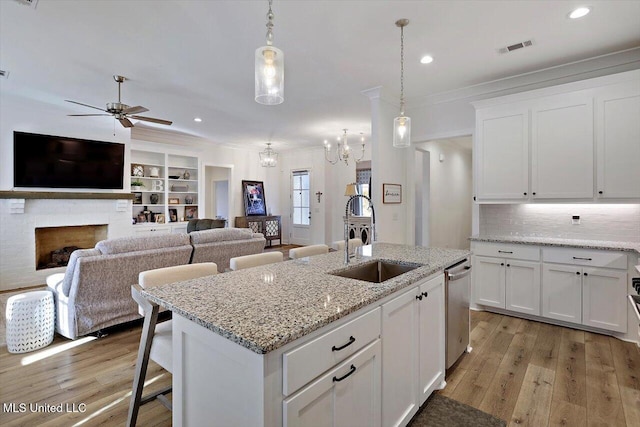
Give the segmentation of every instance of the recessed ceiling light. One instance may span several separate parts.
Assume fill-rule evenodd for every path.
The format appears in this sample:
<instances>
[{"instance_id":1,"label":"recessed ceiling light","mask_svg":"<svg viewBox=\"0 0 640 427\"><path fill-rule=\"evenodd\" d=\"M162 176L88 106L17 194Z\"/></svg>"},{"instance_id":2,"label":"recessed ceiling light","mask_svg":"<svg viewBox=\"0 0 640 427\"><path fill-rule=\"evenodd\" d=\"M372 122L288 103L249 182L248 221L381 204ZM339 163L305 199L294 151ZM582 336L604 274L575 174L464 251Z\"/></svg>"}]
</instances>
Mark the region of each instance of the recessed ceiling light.
<instances>
[{"instance_id":1,"label":"recessed ceiling light","mask_svg":"<svg viewBox=\"0 0 640 427\"><path fill-rule=\"evenodd\" d=\"M422 57L420 61L423 64L428 64L434 61L433 57L429 55L426 55Z\"/></svg>"},{"instance_id":2,"label":"recessed ceiling light","mask_svg":"<svg viewBox=\"0 0 640 427\"><path fill-rule=\"evenodd\" d=\"M199 117L195 117L193 120L196 122L202 122L202 119Z\"/></svg>"},{"instance_id":3,"label":"recessed ceiling light","mask_svg":"<svg viewBox=\"0 0 640 427\"><path fill-rule=\"evenodd\" d=\"M579 7L574 10L569 14L569 18L573 19L577 19L586 16L589 12L590 14L590 8L586 7Z\"/></svg>"}]
</instances>

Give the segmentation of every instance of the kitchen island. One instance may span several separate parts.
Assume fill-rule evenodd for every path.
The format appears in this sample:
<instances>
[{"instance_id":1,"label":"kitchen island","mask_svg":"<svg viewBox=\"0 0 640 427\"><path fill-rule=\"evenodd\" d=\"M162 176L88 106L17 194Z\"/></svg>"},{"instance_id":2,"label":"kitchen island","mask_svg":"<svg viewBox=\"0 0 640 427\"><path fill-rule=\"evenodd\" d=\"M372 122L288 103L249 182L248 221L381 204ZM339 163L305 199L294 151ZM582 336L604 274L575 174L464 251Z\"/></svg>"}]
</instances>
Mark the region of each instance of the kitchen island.
<instances>
[{"instance_id":1,"label":"kitchen island","mask_svg":"<svg viewBox=\"0 0 640 427\"><path fill-rule=\"evenodd\" d=\"M360 248L358 257L345 267L342 251L182 282L144 290L145 297L173 311L173 384L173 425L276 426L304 425L306 419L313 419L315 424L371 425L406 424L431 392L444 384L444 294L442 273L444 268L467 257L467 251L376 243ZM382 259L417 268L380 283L371 283L330 274ZM385 369L381 369L381 360L385 360Z\"/></svg>"}]
</instances>

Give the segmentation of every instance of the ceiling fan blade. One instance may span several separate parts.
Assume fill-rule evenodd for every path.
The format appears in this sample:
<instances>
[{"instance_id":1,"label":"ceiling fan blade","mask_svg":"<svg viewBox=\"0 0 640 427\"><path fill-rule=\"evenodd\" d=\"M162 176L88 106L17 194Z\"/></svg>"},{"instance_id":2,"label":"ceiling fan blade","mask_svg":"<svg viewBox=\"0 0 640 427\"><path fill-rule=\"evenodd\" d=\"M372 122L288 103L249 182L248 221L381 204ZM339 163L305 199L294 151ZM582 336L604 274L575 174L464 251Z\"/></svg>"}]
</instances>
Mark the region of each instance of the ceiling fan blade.
<instances>
[{"instance_id":1,"label":"ceiling fan blade","mask_svg":"<svg viewBox=\"0 0 640 427\"><path fill-rule=\"evenodd\" d=\"M131 121L126 118L121 118L119 120L123 127L128 128L134 127Z\"/></svg>"},{"instance_id":2,"label":"ceiling fan blade","mask_svg":"<svg viewBox=\"0 0 640 427\"><path fill-rule=\"evenodd\" d=\"M152 122L160 124L168 125L172 125L172 121L165 120L161 119L146 117L133 115L128 117L138 120Z\"/></svg>"},{"instance_id":3,"label":"ceiling fan blade","mask_svg":"<svg viewBox=\"0 0 640 427\"><path fill-rule=\"evenodd\" d=\"M92 106L87 104L84 104L79 102L68 100L64 100L67 102L68 102L80 105L91 108L106 112L107 110L97 107Z\"/></svg>"},{"instance_id":4,"label":"ceiling fan blade","mask_svg":"<svg viewBox=\"0 0 640 427\"><path fill-rule=\"evenodd\" d=\"M140 106L132 106L134 107L129 107L123 110L123 113L128 114L135 114L144 112L149 111L147 108Z\"/></svg>"},{"instance_id":5,"label":"ceiling fan blade","mask_svg":"<svg viewBox=\"0 0 640 427\"><path fill-rule=\"evenodd\" d=\"M111 114L70 114L66 116L75 116L79 117L84 116L111 116Z\"/></svg>"}]
</instances>

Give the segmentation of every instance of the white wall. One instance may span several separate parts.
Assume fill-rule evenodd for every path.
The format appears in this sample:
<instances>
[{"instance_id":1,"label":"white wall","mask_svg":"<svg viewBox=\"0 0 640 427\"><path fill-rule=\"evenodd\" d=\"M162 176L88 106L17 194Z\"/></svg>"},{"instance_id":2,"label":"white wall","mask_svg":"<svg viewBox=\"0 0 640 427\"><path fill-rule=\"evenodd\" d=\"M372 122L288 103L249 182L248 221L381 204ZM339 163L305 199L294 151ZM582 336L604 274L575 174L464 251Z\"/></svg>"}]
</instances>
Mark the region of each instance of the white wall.
<instances>
[{"instance_id":1,"label":"white wall","mask_svg":"<svg viewBox=\"0 0 640 427\"><path fill-rule=\"evenodd\" d=\"M470 149L461 147L451 140L440 140L416 144L416 148L429 152L429 201L428 224L421 224L429 228L429 246L462 249L468 249L470 245L468 239L471 234L472 210L472 157ZM445 157L440 161L441 155Z\"/></svg>"}]
</instances>

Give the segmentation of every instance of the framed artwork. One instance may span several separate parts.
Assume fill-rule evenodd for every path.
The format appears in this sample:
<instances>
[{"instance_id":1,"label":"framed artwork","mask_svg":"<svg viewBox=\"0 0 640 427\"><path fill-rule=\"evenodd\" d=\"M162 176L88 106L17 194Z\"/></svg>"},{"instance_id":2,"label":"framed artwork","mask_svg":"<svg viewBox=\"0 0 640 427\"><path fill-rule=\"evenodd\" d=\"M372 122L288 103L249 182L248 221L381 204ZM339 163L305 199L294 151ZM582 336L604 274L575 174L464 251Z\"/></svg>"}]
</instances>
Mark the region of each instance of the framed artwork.
<instances>
[{"instance_id":1,"label":"framed artwork","mask_svg":"<svg viewBox=\"0 0 640 427\"><path fill-rule=\"evenodd\" d=\"M169 221L172 222L177 222L178 220L177 213L177 209L175 208L170 208L169 211Z\"/></svg>"},{"instance_id":2,"label":"framed artwork","mask_svg":"<svg viewBox=\"0 0 640 427\"><path fill-rule=\"evenodd\" d=\"M400 184L395 184L383 183L383 204L400 204L402 201L402 189Z\"/></svg>"},{"instance_id":3,"label":"framed artwork","mask_svg":"<svg viewBox=\"0 0 640 427\"><path fill-rule=\"evenodd\" d=\"M131 176L142 177L144 177L144 166L139 164L131 164Z\"/></svg>"},{"instance_id":4,"label":"framed artwork","mask_svg":"<svg viewBox=\"0 0 640 427\"><path fill-rule=\"evenodd\" d=\"M194 219L198 218L198 208L196 207L186 207L185 210L185 219L187 220Z\"/></svg>"},{"instance_id":5,"label":"framed artwork","mask_svg":"<svg viewBox=\"0 0 640 427\"><path fill-rule=\"evenodd\" d=\"M134 196L133 204L142 204L142 193L140 192L136 192L135 191Z\"/></svg>"},{"instance_id":6,"label":"framed artwork","mask_svg":"<svg viewBox=\"0 0 640 427\"><path fill-rule=\"evenodd\" d=\"M155 222L161 224L165 223L165 215L160 213L155 215Z\"/></svg>"},{"instance_id":7,"label":"framed artwork","mask_svg":"<svg viewBox=\"0 0 640 427\"><path fill-rule=\"evenodd\" d=\"M180 204L180 202L179 198L169 198L168 201L169 204Z\"/></svg>"},{"instance_id":8,"label":"framed artwork","mask_svg":"<svg viewBox=\"0 0 640 427\"><path fill-rule=\"evenodd\" d=\"M264 190L264 186L262 181L251 181L243 180L242 183L244 204L245 208L245 216L260 215L266 215L266 204Z\"/></svg>"},{"instance_id":9,"label":"framed artwork","mask_svg":"<svg viewBox=\"0 0 640 427\"><path fill-rule=\"evenodd\" d=\"M141 213L140 212L137 216L136 223L145 223L147 222L147 218L145 214Z\"/></svg>"}]
</instances>

